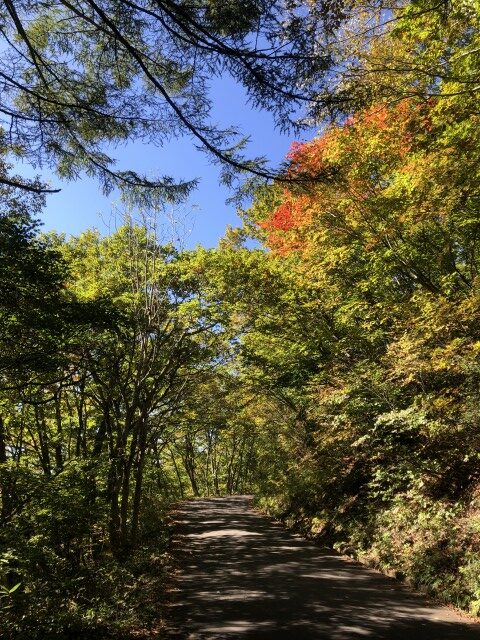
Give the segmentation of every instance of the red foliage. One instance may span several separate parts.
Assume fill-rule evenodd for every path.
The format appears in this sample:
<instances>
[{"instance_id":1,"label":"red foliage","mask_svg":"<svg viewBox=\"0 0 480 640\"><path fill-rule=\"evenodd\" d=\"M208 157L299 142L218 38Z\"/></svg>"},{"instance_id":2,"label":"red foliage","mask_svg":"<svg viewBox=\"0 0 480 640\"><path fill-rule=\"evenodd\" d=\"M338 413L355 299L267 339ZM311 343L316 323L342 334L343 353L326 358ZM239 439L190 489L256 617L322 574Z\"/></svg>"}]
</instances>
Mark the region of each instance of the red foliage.
<instances>
[{"instance_id":1,"label":"red foliage","mask_svg":"<svg viewBox=\"0 0 480 640\"><path fill-rule=\"evenodd\" d=\"M286 155L286 159L292 162L296 162L298 157L300 157L303 149L306 143L297 141L293 141L290 146L288 153Z\"/></svg>"},{"instance_id":2,"label":"red foliage","mask_svg":"<svg viewBox=\"0 0 480 640\"><path fill-rule=\"evenodd\" d=\"M293 204L289 200L288 202L282 203L273 213L269 219L262 224L265 228L275 229L285 231L287 231L295 226L295 224L292 213Z\"/></svg>"},{"instance_id":3,"label":"red foliage","mask_svg":"<svg viewBox=\"0 0 480 640\"><path fill-rule=\"evenodd\" d=\"M358 203L371 196L377 185L372 182L377 172L388 174L394 167L406 169L405 158L411 151L416 141L432 129L430 113L433 104L418 104L411 100L403 100L394 105L377 104L362 112L347 119L342 127L331 128L322 135L308 142L293 142L286 157L289 162L287 175L293 178L301 176L314 179L330 177L338 172L342 175L348 197L354 197ZM310 224L314 215L321 215L322 208L319 204L330 197L336 198L338 190L329 190L328 185L333 183L320 180L309 192L299 195L287 188L283 192L283 202L259 225L269 232L268 241L271 248L280 253L288 253L302 248L302 242L296 232ZM379 169L362 171L363 166L370 167L371 158Z\"/></svg>"},{"instance_id":4,"label":"red foliage","mask_svg":"<svg viewBox=\"0 0 480 640\"><path fill-rule=\"evenodd\" d=\"M294 196L288 189L284 189L284 202L276 208L268 218L259 225L268 230L287 231L299 226L306 221L307 215L307 206L310 200L309 196Z\"/></svg>"},{"instance_id":5,"label":"red foliage","mask_svg":"<svg viewBox=\"0 0 480 640\"><path fill-rule=\"evenodd\" d=\"M335 136L337 132L336 130L331 130L312 140L304 143L294 142L291 147L286 157L291 162L288 171L288 175L292 177L300 175L304 175L313 177L321 172L326 168L325 153Z\"/></svg>"}]
</instances>

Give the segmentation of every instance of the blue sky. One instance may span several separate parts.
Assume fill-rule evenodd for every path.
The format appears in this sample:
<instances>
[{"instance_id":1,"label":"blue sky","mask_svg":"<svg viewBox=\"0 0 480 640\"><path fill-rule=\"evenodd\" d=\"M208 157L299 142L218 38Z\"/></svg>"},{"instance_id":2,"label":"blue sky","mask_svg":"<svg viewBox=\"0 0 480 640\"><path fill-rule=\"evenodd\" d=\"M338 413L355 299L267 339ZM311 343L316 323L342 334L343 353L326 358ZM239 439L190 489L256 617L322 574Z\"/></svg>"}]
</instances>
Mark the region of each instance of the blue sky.
<instances>
[{"instance_id":1,"label":"blue sky","mask_svg":"<svg viewBox=\"0 0 480 640\"><path fill-rule=\"evenodd\" d=\"M226 205L225 200L231 195L225 187L219 186L219 168L211 164L205 154L195 149L192 139L183 138L160 149L137 143L116 149L115 154L121 168L130 168L152 174L170 175L179 179L200 178L200 183L187 202L171 214L186 221L178 230L185 246L192 247L199 243L209 247L215 246L228 224L236 226L238 221L234 205ZM45 230L54 230L68 234L77 234L86 228L95 227L106 234L115 224L115 217L112 213L119 194L112 193L109 197L103 196L96 181L85 177L75 182L61 183L57 177L44 174L44 178L50 179L52 186L63 188L61 193L48 196L46 211L42 217ZM213 82L213 102L212 119L223 126L234 125L239 127L244 134L252 136L249 151L251 156L266 155L275 167L283 160L293 136L282 135L274 129L271 114L254 110L247 104L243 89L228 78Z\"/></svg>"}]
</instances>

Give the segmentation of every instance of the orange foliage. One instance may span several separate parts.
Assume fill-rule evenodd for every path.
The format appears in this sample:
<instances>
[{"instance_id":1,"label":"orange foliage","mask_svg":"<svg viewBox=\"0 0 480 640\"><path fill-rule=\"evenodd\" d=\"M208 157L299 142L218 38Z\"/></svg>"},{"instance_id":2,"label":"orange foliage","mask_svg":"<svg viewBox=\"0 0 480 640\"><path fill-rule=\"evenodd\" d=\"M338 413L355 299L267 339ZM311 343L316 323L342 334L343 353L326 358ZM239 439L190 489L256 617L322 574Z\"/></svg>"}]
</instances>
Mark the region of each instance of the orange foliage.
<instances>
[{"instance_id":1,"label":"orange foliage","mask_svg":"<svg viewBox=\"0 0 480 640\"><path fill-rule=\"evenodd\" d=\"M307 228L322 211L337 206L339 198L345 211L345 200L351 199L351 206L356 207L382 189L392 171L402 171L406 174L411 166L411 153L418 138L427 134L433 129L429 113L433 105L428 103L419 104L408 99L392 105L380 104L372 107L347 119L342 127L332 127L322 135L308 142L293 142L286 157L290 162L287 172L287 177L302 177L313 180L299 195L294 187L283 189L283 202L259 225L268 232L268 245L276 251L284 254L302 246L297 231Z\"/></svg>"},{"instance_id":2,"label":"orange foliage","mask_svg":"<svg viewBox=\"0 0 480 640\"><path fill-rule=\"evenodd\" d=\"M335 136L339 131L332 129L321 136L310 141L302 143L298 142L293 142L286 157L291 162L287 173L291 177L301 175L305 175L315 176L325 169L328 164L328 160L325 154L334 141Z\"/></svg>"},{"instance_id":3,"label":"orange foliage","mask_svg":"<svg viewBox=\"0 0 480 640\"><path fill-rule=\"evenodd\" d=\"M288 231L293 228L300 226L308 221L308 207L311 198L307 195L297 196L293 195L288 189L284 189L284 202L276 208L268 219L259 225L266 229L272 229L280 231Z\"/></svg>"}]
</instances>

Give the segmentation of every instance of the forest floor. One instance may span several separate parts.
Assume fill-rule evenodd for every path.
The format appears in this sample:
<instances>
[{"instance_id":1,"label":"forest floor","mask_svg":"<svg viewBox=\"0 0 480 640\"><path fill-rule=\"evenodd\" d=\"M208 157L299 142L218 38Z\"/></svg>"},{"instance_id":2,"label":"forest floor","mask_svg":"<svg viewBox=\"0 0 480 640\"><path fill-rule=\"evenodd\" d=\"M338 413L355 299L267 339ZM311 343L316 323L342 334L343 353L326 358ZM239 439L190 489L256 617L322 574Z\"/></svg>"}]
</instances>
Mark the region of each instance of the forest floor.
<instances>
[{"instance_id":1,"label":"forest floor","mask_svg":"<svg viewBox=\"0 0 480 640\"><path fill-rule=\"evenodd\" d=\"M239 640L307 640L312 639L351 640L360 638L394 640L480 640L480 625L448 608L435 605L394 580L309 542L255 511L248 496L202 499L180 504L175 516L174 556L177 566L171 603L168 608L168 638L181 640L217 640L235 638Z\"/></svg>"}]
</instances>

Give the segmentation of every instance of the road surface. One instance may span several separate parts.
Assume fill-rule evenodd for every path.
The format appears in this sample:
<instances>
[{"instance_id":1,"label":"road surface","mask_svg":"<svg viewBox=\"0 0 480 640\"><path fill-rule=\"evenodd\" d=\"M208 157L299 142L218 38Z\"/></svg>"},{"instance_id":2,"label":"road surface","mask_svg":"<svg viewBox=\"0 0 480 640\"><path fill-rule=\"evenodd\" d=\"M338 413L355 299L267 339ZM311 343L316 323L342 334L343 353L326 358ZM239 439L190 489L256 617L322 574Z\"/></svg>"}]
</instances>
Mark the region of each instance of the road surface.
<instances>
[{"instance_id":1,"label":"road surface","mask_svg":"<svg viewBox=\"0 0 480 640\"><path fill-rule=\"evenodd\" d=\"M169 638L181 640L305 640L316 639L335 640L372 639L400 640L480 640L480 625L448 608L433 605L423 598L410 592L396 581L316 546L252 510L248 496L197 500L181 504L176 516L176 554L179 570L175 580L175 592L169 610Z\"/></svg>"}]
</instances>

